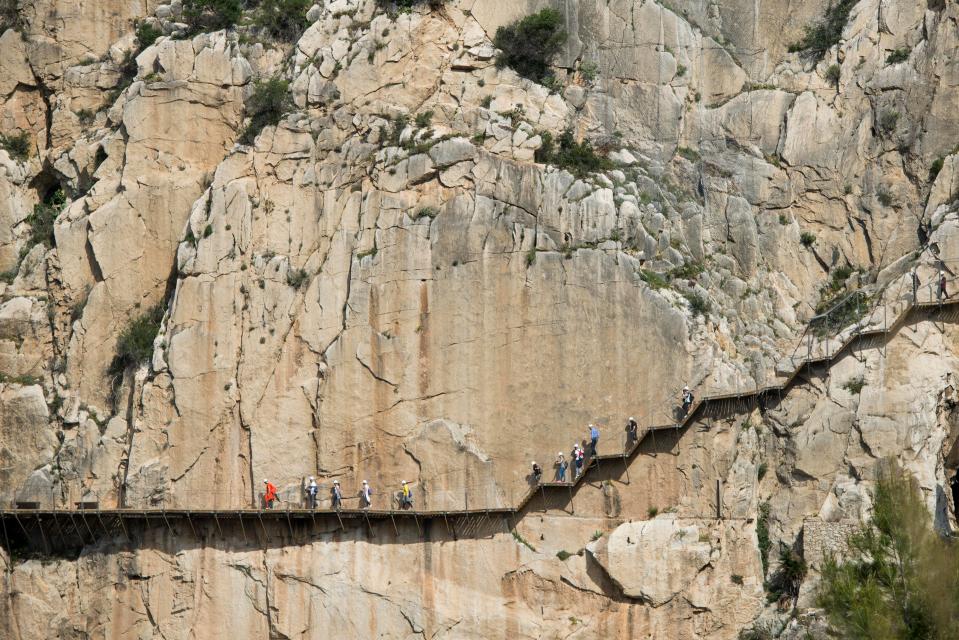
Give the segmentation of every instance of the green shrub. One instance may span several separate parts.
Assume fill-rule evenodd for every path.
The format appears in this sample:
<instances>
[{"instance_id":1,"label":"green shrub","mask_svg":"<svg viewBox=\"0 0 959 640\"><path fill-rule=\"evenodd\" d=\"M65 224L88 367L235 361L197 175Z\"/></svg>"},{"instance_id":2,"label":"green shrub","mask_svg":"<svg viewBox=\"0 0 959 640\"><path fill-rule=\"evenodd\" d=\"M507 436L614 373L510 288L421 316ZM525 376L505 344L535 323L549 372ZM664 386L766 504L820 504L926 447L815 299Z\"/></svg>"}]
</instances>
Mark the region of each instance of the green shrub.
<instances>
[{"instance_id":1,"label":"green shrub","mask_svg":"<svg viewBox=\"0 0 959 640\"><path fill-rule=\"evenodd\" d=\"M887 189L881 188L876 195L879 202L885 207L889 207L894 203L894 199L892 195Z\"/></svg>"},{"instance_id":2,"label":"green shrub","mask_svg":"<svg viewBox=\"0 0 959 640\"><path fill-rule=\"evenodd\" d=\"M190 25L190 31L196 33L214 31L230 28L240 20L243 8L243 0L183 0L183 21Z\"/></svg>"},{"instance_id":3,"label":"green shrub","mask_svg":"<svg viewBox=\"0 0 959 640\"><path fill-rule=\"evenodd\" d=\"M153 44L157 39L163 35L162 30L158 29L150 24L145 22L139 24L136 29L136 36L140 50L146 49Z\"/></svg>"},{"instance_id":4,"label":"green shrub","mask_svg":"<svg viewBox=\"0 0 959 640\"><path fill-rule=\"evenodd\" d=\"M603 532L599 530L595 530L591 538L592 541L595 541L599 539L603 536Z\"/></svg>"},{"instance_id":5,"label":"green shrub","mask_svg":"<svg viewBox=\"0 0 959 640\"><path fill-rule=\"evenodd\" d=\"M708 300L700 294L696 292L688 292L683 294L687 301L694 316L706 316L710 313L711 306Z\"/></svg>"},{"instance_id":6,"label":"green shrub","mask_svg":"<svg viewBox=\"0 0 959 640\"><path fill-rule=\"evenodd\" d=\"M439 213L437 209L433 207L426 206L421 208L414 213L413 218L414 220L418 220L425 217L431 219L436 217Z\"/></svg>"},{"instance_id":7,"label":"green shrub","mask_svg":"<svg viewBox=\"0 0 959 640\"><path fill-rule=\"evenodd\" d=\"M835 268L832 272L828 287L831 292L835 292L844 288L847 281L855 271L850 265L842 265Z\"/></svg>"},{"instance_id":8,"label":"green shrub","mask_svg":"<svg viewBox=\"0 0 959 640\"><path fill-rule=\"evenodd\" d=\"M890 460L880 463L874 495L872 516L860 531L847 537L848 550L843 559L827 558L822 569L822 577L816 596L818 606L822 607L830 625L831 636L851 640L864 640L876 638L954 638L959 617L959 546L952 540L942 537L935 529L923 494L916 480Z\"/></svg>"},{"instance_id":9,"label":"green shrub","mask_svg":"<svg viewBox=\"0 0 959 640\"><path fill-rule=\"evenodd\" d=\"M591 82L595 80L598 75L598 66L594 62L586 61L581 64L579 71L584 80Z\"/></svg>"},{"instance_id":10,"label":"green shrub","mask_svg":"<svg viewBox=\"0 0 959 640\"><path fill-rule=\"evenodd\" d=\"M442 6L446 0L376 0L377 4L381 7L390 11L409 12L413 7L421 5L426 5L431 9L436 9Z\"/></svg>"},{"instance_id":11,"label":"green shrub","mask_svg":"<svg viewBox=\"0 0 959 640\"><path fill-rule=\"evenodd\" d=\"M897 64L908 60L911 53L911 48L898 48L889 53L886 59L886 64Z\"/></svg>"},{"instance_id":12,"label":"green shrub","mask_svg":"<svg viewBox=\"0 0 959 640\"><path fill-rule=\"evenodd\" d=\"M771 544L768 525L769 521L770 505L768 501L759 504L756 529L758 546L764 575L768 572L768 557Z\"/></svg>"},{"instance_id":13,"label":"green shrub","mask_svg":"<svg viewBox=\"0 0 959 640\"><path fill-rule=\"evenodd\" d=\"M816 308L817 317L811 320L809 324L810 330L816 335L821 336L836 332L856 322L866 315L870 308L870 297L862 291L857 291L844 296L841 292L832 298L825 294ZM823 292L828 294L828 289Z\"/></svg>"},{"instance_id":14,"label":"green shrub","mask_svg":"<svg viewBox=\"0 0 959 640\"><path fill-rule=\"evenodd\" d=\"M654 506L652 506L647 509L647 513L648 519L651 519L656 517L659 512L658 507Z\"/></svg>"},{"instance_id":15,"label":"green shrub","mask_svg":"<svg viewBox=\"0 0 959 640\"><path fill-rule=\"evenodd\" d=\"M535 161L555 165L570 172L577 177L583 177L587 174L612 168L614 164L607 158L597 154L587 139L577 143L571 129L567 129L555 140L550 132L541 133L542 145L535 153Z\"/></svg>"},{"instance_id":16,"label":"green shrub","mask_svg":"<svg viewBox=\"0 0 959 640\"><path fill-rule=\"evenodd\" d=\"M929 181L933 182L941 171L944 165L944 157L939 157L931 163L929 171Z\"/></svg>"},{"instance_id":17,"label":"green shrub","mask_svg":"<svg viewBox=\"0 0 959 640\"><path fill-rule=\"evenodd\" d=\"M545 8L514 23L498 28L494 37L494 44L501 52L497 59L497 66L508 66L524 77L538 82L548 75L551 61L560 51L567 38L567 33L562 29L563 17L556 9Z\"/></svg>"},{"instance_id":18,"label":"green shrub","mask_svg":"<svg viewBox=\"0 0 959 640\"><path fill-rule=\"evenodd\" d=\"M857 4L858 0L834 0L827 9L822 19L813 26L807 26L803 37L800 41L789 46L789 52L801 52L810 57L821 58L825 52L841 40L843 30L853 7Z\"/></svg>"},{"instance_id":19,"label":"green shrub","mask_svg":"<svg viewBox=\"0 0 959 640\"><path fill-rule=\"evenodd\" d=\"M810 248L816 241L816 236L812 233L807 231L803 231L800 235L800 241L803 247Z\"/></svg>"},{"instance_id":20,"label":"green shrub","mask_svg":"<svg viewBox=\"0 0 959 640\"><path fill-rule=\"evenodd\" d=\"M22 375L10 376L1 372L0 373L0 383L5 383L16 384L24 386L42 385L43 381L40 377L29 375Z\"/></svg>"},{"instance_id":21,"label":"green shrub","mask_svg":"<svg viewBox=\"0 0 959 640\"><path fill-rule=\"evenodd\" d=\"M422 112L416 115L415 120L415 125L420 128L424 128L429 126L431 122L433 115L433 110L427 110L429 111Z\"/></svg>"},{"instance_id":22,"label":"green shrub","mask_svg":"<svg viewBox=\"0 0 959 640\"><path fill-rule=\"evenodd\" d=\"M680 147L676 150L679 155L693 163L698 162L701 158L700 154L695 150L688 148L684 147Z\"/></svg>"},{"instance_id":23,"label":"green shrub","mask_svg":"<svg viewBox=\"0 0 959 640\"><path fill-rule=\"evenodd\" d=\"M544 76L540 82L551 93L561 93L565 86L563 82L558 79L555 75L548 75Z\"/></svg>"},{"instance_id":24,"label":"green shrub","mask_svg":"<svg viewBox=\"0 0 959 640\"><path fill-rule=\"evenodd\" d=\"M732 574L730 577L731 582L734 584L739 585L743 585L744 583L744 579L742 575L736 574Z\"/></svg>"},{"instance_id":25,"label":"green shrub","mask_svg":"<svg viewBox=\"0 0 959 640\"><path fill-rule=\"evenodd\" d=\"M703 264L699 262L688 262L680 266L673 269L669 272L670 278L674 279L687 280L696 278L706 270Z\"/></svg>"},{"instance_id":26,"label":"green shrub","mask_svg":"<svg viewBox=\"0 0 959 640\"><path fill-rule=\"evenodd\" d=\"M289 286L295 289L298 289L309 282L309 273L304 269L295 269L287 272L286 280Z\"/></svg>"},{"instance_id":27,"label":"green shrub","mask_svg":"<svg viewBox=\"0 0 959 640\"><path fill-rule=\"evenodd\" d=\"M808 567L803 557L795 550L780 544L779 566L775 574L769 581L767 585L770 596L775 600L786 596L792 598L798 597L800 587L808 571Z\"/></svg>"},{"instance_id":28,"label":"green shrub","mask_svg":"<svg viewBox=\"0 0 959 640\"><path fill-rule=\"evenodd\" d=\"M359 260L362 260L367 257L375 257L378 252L378 248L374 242L374 246L367 250L357 253L355 257Z\"/></svg>"},{"instance_id":29,"label":"green shrub","mask_svg":"<svg viewBox=\"0 0 959 640\"><path fill-rule=\"evenodd\" d=\"M768 471L768 465L765 461L758 466L757 473L757 477L760 482L764 478Z\"/></svg>"},{"instance_id":30,"label":"green shrub","mask_svg":"<svg viewBox=\"0 0 959 640\"><path fill-rule=\"evenodd\" d=\"M400 139L404 130L409 124L409 119L407 115L403 114L397 114L391 121L389 136L386 138L385 142L387 146L400 146Z\"/></svg>"},{"instance_id":31,"label":"green shrub","mask_svg":"<svg viewBox=\"0 0 959 640\"><path fill-rule=\"evenodd\" d=\"M639 273L641 279L649 285L651 289L658 290L669 286L668 280L661 275L650 270L641 269Z\"/></svg>"},{"instance_id":32,"label":"green shrub","mask_svg":"<svg viewBox=\"0 0 959 640\"><path fill-rule=\"evenodd\" d=\"M0 0L0 35L8 29L12 29L19 30L21 26L21 22L17 5L17 0Z\"/></svg>"},{"instance_id":33,"label":"green shrub","mask_svg":"<svg viewBox=\"0 0 959 640\"><path fill-rule=\"evenodd\" d=\"M851 394L855 395L861 393L862 389L867 385L863 376L858 376L849 379L841 386Z\"/></svg>"},{"instance_id":34,"label":"green shrub","mask_svg":"<svg viewBox=\"0 0 959 640\"><path fill-rule=\"evenodd\" d=\"M831 64L827 69L825 75L826 80L830 83L838 86L841 76L841 69L840 65L836 64Z\"/></svg>"},{"instance_id":35,"label":"green shrub","mask_svg":"<svg viewBox=\"0 0 959 640\"><path fill-rule=\"evenodd\" d=\"M512 535L517 542L525 546L531 550L531 551L536 552L536 549L520 534L514 529L511 532Z\"/></svg>"},{"instance_id":36,"label":"green shrub","mask_svg":"<svg viewBox=\"0 0 959 640\"><path fill-rule=\"evenodd\" d=\"M525 257L525 263L527 267L531 266L535 263L537 251L535 247L533 247L526 252Z\"/></svg>"},{"instance_id":37,"label":"green shrub","mask_svg":"<svg viewBox=\"0 0 959 640\"><path fill-rule=\"evenodd\" d=\"M81 125L88 125L92 123L95 118L95 112L90 109L81 109L76 112L76 114Z\"/></svg>"},{"instance_id":38,"label":"green shrub","mask_svg":"<svg viewBox=\"0 0 959 640\"><path fill-rule=\"evenodd\" d=\"M774 640L780 637L781 629L774 622L766 621L767 622L758 623L748 629L743 630L739 633L738 640Z\"/></svg>"},{"instance_id":39,"label":"green shrub","mask_svg":"<svg viewBox=\"0 0 959 640\"><path fill-rule=\"evenodd\" d=\"M116 378L120 376L130 367L136 366L150 359L153 352L153 343L159 331L164 312L163 304L158 304L139 317L133 320L122 332L117 342L115 355L110 365L108 372L112 377Z\"/></svg>"},{"instance_id":40,"label":"green shrub","mask_svg":"<svg viewBox=\"0 0 959 640\"><path fill-rule=\"evenodd\" d=\"M890 134L894 132L897 126L900 113L894 110L886 111L881 114L878 121L879 128L881 133Z\"/></svg>"},{"instance_id":41,"label":"green shrub","mask_svg":"<svg viewBox=\"0 0 959 640\"><path fill-rule=\"evenodd\" d=\"M574 554L572 554L564 550L560 550L556 555L559 560L564 561L566 560Z\"/></svg>"},{"instance_id":42,"label":"green shrub","mask_svg":"<svg viewBox=\"0 0 959 640\"><path fill-rule=\"evenodd\" d=\"M5 149L12 158L22 161L28 160L30 149L30 138L27 132L22 132L17 134L7 135L0 134L0 148Z\"/></svg>"},{"instance_id":43,"label":"green shrub","mask_svg":"<svg viewBox=\"0 0 959 640\"><path fill-rule=\"evenodd\" d=\"M259 133L267 126L276 126L292 104L288 94L289 83L278 76L267 80L256 81L252 95L247 99L246 106L247 112L250 116L250 122L244 130L239 140L244 144L251 144Z\"/></svg>"},{"instance_id":44,"label":"green shrub","mask_svg":"<svg viewBox=\"0 0 959 640\"><path fill-rule=\"evenodd\" d=\"M7 284L12 284L18 274L19 270L19 265L15 265L15 266L7 270L0 273L0 282L3 282Z\"/></svg>"},{"instance_id":45,"label":"green shrub","mask_svg":"<svg viewBox=\"0 0 959 640\"><path fill-rule=\"evenodd\" d=\"M289 42L296 42L309 25L306 14L312 4L312 0L260 0L259 5L253 16L254 25L266 30L275 38Z\"/></svg>"},{"instance_id":46,"label":"green shrub","mask_svg":"<svg viewBox=\"0 0 959 640\"><path fill-rule=\"evenodd\" d=\"M66 198L63 191L59 189L44 201L35 205L33 211L26 219L31 228L30 235L27 242L27 247L31 248L39 243L49 247L55 246L54 227L56 219L65 206Z\"/></svg>"}]
</instances>

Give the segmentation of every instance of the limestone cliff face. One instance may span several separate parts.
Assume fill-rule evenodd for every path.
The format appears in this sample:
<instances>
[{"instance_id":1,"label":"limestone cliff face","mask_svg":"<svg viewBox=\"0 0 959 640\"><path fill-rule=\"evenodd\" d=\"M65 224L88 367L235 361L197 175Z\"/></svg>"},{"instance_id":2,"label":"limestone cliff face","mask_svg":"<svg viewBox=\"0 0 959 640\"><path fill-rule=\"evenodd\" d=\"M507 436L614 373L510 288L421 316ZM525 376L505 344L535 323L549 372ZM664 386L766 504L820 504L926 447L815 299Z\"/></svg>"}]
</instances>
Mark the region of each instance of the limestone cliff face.
<instances>
[{"instance_id":1,"label":"limestone cliff face","mask_svg":"<svg viewBox=\"0 0 959 640\"><path fill-rule=\"evenodd\" d=\"M937 0L860 0L839 42L818 61L787 51L829 3L456 1L394 14L371 0L336 0L311 7L308 27L295 43L274 42L244 28L178 38L180 3L23 1L0 39L0 135L28 134L26 157L0 148L0 501L63 506L94 499L102 506L240 508L254 505L264 476L279 485L284 502L299 506L304 475L355 490L367 478L383 503L402 478L413 482L422 509L512 506L526 490L529 460L547 462L582 438L588 421L604 424L601 451L621 451L626 416L646 425L670 423L678 389L688 382L702 396L775 383L829 290L864 288L879 318L913 297L908 273L918 268L926 298L940 259L953 271L959 262L959 54L959 6ZM733 406L722 416L649 442L629 469L609 469L565 503L457 540L447 532L318 530L298 537L276 530L250 541L233 530L142 531L133 545L117 539L86 548L77 560L9 558L0 628L5 637L315 637L335 627L346 637L595 637L731 638L758 620L779 621L762 588L775 569L778 544L801 546L804 521L851 522L867 514L874 462L892 454L918 476L940 527L952 528L951 464L957 328L948 316L912 315L895 333L850 351L761 412ZM569 37L549 89L496 66L492 36L500 26L551 4L563 12ZM544 135L568 129L609 155L614 168L582 176L534 160ZM244 145L245 105L259 79L289 81L289 113ZM111 372L119 334L156 304L164 315L149 363ZM45 238L34 210L51 206L59 189L67 200ZM760 519L774 543L768 569L760 560L756 529ZM133 33L143 23L169 34L143 48ZM798 601L809 608L814 571Z\"/></svg>"}]
</instances>

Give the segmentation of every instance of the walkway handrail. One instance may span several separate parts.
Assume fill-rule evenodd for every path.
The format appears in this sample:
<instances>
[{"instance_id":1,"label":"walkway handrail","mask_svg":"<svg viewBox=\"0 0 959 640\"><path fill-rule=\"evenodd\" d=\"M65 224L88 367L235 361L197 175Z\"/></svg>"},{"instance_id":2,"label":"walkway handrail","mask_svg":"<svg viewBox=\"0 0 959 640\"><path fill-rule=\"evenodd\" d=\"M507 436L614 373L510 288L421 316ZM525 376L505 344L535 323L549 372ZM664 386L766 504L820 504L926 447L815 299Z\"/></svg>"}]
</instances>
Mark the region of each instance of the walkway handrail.
<instances>
[{"instance_id":1,"label":"walkway handrail","mask_svg":"<svg viewBox=\"0 0 959 640\"><path fill-rule=\"evenodd\" d=\"M591 469L604 460L623 459L627 460L634 455L649 435L659 430L684 428L693 421L702 408L719 401L731 398L742 399L752 397L758 398L767 393L786 390L794 381L801 370L812 363L825 360L831 364L853 341L868 335L887 333L896 326L912 311L919 308L950 306L959 303L959 298L955 290L952 295L937 300L919 301L916 296L904 303L901 310L893 318L891 323L884 321L882 327L866 331L859 331L848 335L827 358L815 357L802 358L791 373L783 377L780 384L757 386L743 392L705 395L694 402L685 415L676 420L672 415L666 423L655 425L650 421L642 419L636 421L641 425L648 425L629 447L629 440L624 443L625 451L597 455L586 460L582 474L576 480L567 483L545 482L530 486L513 507L482 507L478 510L496 510L515 514L523 510L537 492L549 487L562 486L573 490L582 483ZM647 418L662 410L664 406L674 408L678 405L669 400L678 398L679 388L667 390L665 402L641 414L641 418ZM127 508L108 510L99 510L99 503L96 508L101 512L156 513L170 513L165 505L155 509ZM373 497L386 502L391 492L387 489ZM358 496L347 492L342 501L359 500ZM83 509L61 509L60 512L82 513ZM449 509L443 513L453 514L465 511ZM207 493L218 496L223 494L202 491L193 493ZM222 512L233 512L238 510L230 507ZM959 282L959 275L947 281ZM568 474L573 475L572 459ZM35 509L24 509L19 512L38 511ZM414 514L427 512L413 509ZM318 502L329 500L318 496ZM286 509L290 510L290 503L286 500ZM52 500L56 512L56 499ZM200 508L196 511L212 511ZM317 508L316 512L325 511Z\"/></svg>"}]
</instances>

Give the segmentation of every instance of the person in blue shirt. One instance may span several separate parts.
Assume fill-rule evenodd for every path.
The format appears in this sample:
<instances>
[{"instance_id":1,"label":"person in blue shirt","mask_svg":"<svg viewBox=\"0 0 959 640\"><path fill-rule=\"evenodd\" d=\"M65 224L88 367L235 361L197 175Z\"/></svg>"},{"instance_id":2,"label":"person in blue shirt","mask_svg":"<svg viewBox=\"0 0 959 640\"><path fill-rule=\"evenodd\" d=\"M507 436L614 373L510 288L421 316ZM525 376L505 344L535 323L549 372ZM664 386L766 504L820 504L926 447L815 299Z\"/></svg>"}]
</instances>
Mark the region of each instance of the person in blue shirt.
<instances>
[{"instance_id":1,"label":"person in blue shirt","mask_svg":"<svg viewBox=\"0 0 959 640\"><path fill-rule=\"evenodd\" d=\"M597 455L597 448L598 442L600 435L598 427L594 424L590 424L589 427L590 432L591 450L591 457L592 457Z\"/></svg>"},{"instance_id":2,"label":"person in blue shirt","mask_svg":"<svg viewBox=\"0 0 959 640\"><path fill-rule=\"evenodd\" d=\"M331 506L334 510L338 510L341 507L342 495L338 480L334 480L333 484L331 488Z\"/></svg>"},{"instance_id":3,"label":"person in blue shirt","mask_svg":"<svg viewBox=\"0 0 959 640\"><path fill-rule=\"evenodd\" d=\"M565 458L563 452L558 452L556 465L557 467L557 473L556 477L559 482L566 482L566 471L568 467L568 463Z\"/></svg>"}]
</instances>

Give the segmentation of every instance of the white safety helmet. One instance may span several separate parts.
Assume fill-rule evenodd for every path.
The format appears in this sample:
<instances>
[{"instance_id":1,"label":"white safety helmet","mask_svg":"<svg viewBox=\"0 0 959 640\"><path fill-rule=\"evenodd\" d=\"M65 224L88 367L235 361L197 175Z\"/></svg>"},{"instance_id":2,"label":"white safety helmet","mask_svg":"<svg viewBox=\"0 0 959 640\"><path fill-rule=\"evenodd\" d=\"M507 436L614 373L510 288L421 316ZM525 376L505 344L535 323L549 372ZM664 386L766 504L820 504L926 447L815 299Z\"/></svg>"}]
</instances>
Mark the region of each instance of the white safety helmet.
<instances>
[{"instance_id":1,"label":"white safety helmet","mask_svg":"<svg viewBox=\"0 0 959 640\"><path fill-rule=\"evenodd\" d=\"M367 480L363 480L362 483L363 484L365 485L369 483L368 482Z\"/></svg>"},{"instance_id":2,"label":"white safety helmet","mask_svg":"<svg viewBox=\"0 0 959 640\"><path fill-rule=\"evenodd\" d=\"M630 422L635 422L635 418L631 416L629 419Z\"/></svg>"},{"instance_id":3,"label":"white safety helmet","mask_svg":"<svg viewBox=\"0 0 959 640\"><path fill-rule=\"evenodd\" d=\"M266 483L264 484L268 483L268 480L267 479L263 479L263 483Z\"/></svg>"},{"instance_id":4,"label":"white safety helmet","mask_svg":"<svg viewBox=\"0 0 959 640\"><path fill-rule=\"evenodd\" d=\"M561 457L565 454L562 451L557 453L558 456Z\"/></svg>"},{"instance_id":5,"label":"white safety helmet","mask_svg":"<svg viewBox=\"0 0 959 640\"><path fill-rule=\"evenodd\" d=\"M334 485L338 485L340 484L338 480L334 480L333 483Z\"/></svg>"},{"instance_id":6,"label":"white safety helmet","mask_svg":"<svg viewBox=\"0 0 959 640\"><path fill-rule=\"evenodd\" d=\"M405 484L403 485L407 484L407 481L406 480L402 480L401 483L401 484Z\"/></svg>"}]
</instances>

